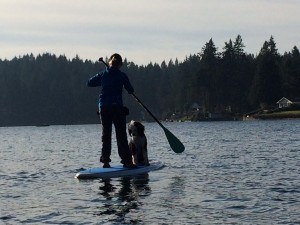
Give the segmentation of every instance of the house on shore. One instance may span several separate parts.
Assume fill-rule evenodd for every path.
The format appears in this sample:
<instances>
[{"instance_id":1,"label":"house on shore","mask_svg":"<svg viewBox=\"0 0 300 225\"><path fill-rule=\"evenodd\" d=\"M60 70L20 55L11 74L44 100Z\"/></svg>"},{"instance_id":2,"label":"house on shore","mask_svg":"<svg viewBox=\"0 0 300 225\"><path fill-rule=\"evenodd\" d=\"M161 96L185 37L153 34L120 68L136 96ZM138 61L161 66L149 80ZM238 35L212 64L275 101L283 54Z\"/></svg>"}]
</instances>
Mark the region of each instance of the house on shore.
<instances>
[{"instance_id":1,"label":"house on shore","mask_svg":"<svg viewBox=\"0 0 300 225\"><path fill-rule=\"evenodd\" d=\"M289 107L294 103L288 99L284 97L282 97L279 101L278 100L276 104L278 104L278 108L285 108Z\"/></svg>"}]
</instances>

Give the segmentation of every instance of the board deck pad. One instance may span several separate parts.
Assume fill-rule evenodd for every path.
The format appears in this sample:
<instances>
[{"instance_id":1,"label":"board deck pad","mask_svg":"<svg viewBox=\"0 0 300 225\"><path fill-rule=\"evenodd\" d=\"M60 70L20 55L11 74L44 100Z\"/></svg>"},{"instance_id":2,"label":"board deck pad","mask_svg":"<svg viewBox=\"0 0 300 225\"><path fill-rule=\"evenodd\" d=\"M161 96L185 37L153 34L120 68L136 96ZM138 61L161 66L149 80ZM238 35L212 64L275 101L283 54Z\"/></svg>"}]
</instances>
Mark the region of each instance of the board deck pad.
<instances>
[{"instance_id":1,"label":"board deck pad","mask_svg":"<svg viewBox=\"0 0 300 225\"><path fill-rule=\"evenodd\" d=\"M132 176L145 173L156 170L160 169L163 167L163 163L158 161L150 161L150 166L139 166L136 168L123 168L123 165L116 165L109 168L104 168L100 167L92 168L80 171L75 176L75 178L79 179L83 179L104 178L112 178L117 177Z\"/></svg>"}]
</instances>

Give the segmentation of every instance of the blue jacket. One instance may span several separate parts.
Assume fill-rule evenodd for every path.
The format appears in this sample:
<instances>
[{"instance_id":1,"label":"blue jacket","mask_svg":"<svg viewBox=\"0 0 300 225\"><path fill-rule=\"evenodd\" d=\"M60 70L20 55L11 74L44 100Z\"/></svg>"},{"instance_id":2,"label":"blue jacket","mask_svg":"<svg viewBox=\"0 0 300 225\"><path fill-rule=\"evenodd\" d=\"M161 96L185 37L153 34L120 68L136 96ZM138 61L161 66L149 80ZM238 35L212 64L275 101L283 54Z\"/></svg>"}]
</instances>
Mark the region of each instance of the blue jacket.
<instances>
[{"instance_id":1,"label":"blue jacket","mask_svg":"<svg viewBox=\"0 0 300 225\"><path fill-rule=\"evenodd\" d=\"M88 80L87 85L89 87L95 87L100 86L102 87L100 92L99 99L99 107L108 106L123 106L122 94L122 90L124 86L125 88L129 94L133 94L134 90L126 74L118 69L112 68L107 68L107 69L99 73L92 77Z\"/></svg>"}]
</instances>

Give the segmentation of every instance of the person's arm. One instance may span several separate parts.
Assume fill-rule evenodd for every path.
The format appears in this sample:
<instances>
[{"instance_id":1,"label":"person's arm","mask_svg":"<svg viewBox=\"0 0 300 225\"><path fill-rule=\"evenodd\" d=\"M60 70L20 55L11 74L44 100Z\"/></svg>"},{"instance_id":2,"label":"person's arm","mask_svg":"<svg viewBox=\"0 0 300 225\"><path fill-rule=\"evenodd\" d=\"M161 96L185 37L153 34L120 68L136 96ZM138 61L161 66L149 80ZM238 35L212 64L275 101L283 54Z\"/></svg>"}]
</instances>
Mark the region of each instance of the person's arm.
<instances>
[{"instance_id":1,"label":"person's arm","mask_svg":"<svg viewBox=\"0 0 300 225\"><path fill-rule=\"evenodd\" d=\"M128 94L132 94L134 93L134 89L131 84L126 74L122 74L124 75L123 77L124 81L123 79L124 86L128 93Z\"/></svg>"},{"instance_id":2,"label":"person's arm","mask_svg":"<svg viewBox=\"0 0 300 225\"><path fill-rule=\"evenodd\" d=\"M87 86L90 87L94 87L101 86L101 79L102 73L99 73L89 79L87 82Z\"/></svg>"}]
</instances>

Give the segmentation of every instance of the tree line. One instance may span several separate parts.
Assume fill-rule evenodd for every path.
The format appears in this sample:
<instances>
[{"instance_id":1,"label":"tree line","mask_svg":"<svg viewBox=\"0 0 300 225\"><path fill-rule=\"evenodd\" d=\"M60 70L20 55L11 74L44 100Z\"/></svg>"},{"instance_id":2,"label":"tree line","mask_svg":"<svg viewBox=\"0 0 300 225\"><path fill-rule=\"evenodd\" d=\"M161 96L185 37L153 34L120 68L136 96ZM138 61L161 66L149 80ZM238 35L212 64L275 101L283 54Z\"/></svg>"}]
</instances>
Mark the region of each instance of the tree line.
<instances>
[{"instance_id":1,"label":"tree line","mask_svg":"<svg viewBox=\"0 0 300 225\"><path fill-rule=\"evenodd\" d=\"M196 104L199 110L204 113L210 112L215 113L229 112L233 114L242 114L251 110L276 104L279 99L284 96L291 99L300 97L300 55L299 50L295 45L291 51L279 54L273 37L266 41L257 55L249 54L244 51L245 46L239 34L235 39L225 42L222 51L218 50L211 38L198 53L189 55L181 62L172 59L168 62L164 61L160 64L150 62L148 65L138 65L125 59L122 69L129 77L135 89L136 94L150 110L160 119L166 119L173 115L182 116L192 110L192 106ZM86 83L87 79L105 68L101 63L88 60L83 60L78 56L72 59L68 59L63 55L58 56L48 53L36 56L32 54L16 57L11 60L0 60L0 126L95 123L100 122L96 113L99 92L99 88L87 88ZM124 93L124 103L130 110L129 119L142 120L149 119L147 114L130 95Z\"/></svg>"}]
</instances>

